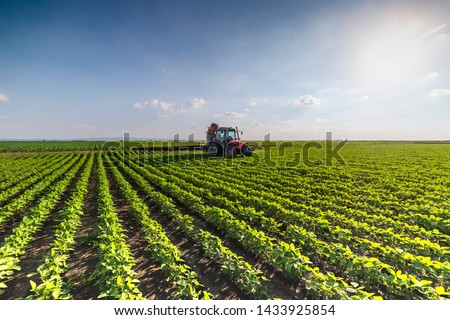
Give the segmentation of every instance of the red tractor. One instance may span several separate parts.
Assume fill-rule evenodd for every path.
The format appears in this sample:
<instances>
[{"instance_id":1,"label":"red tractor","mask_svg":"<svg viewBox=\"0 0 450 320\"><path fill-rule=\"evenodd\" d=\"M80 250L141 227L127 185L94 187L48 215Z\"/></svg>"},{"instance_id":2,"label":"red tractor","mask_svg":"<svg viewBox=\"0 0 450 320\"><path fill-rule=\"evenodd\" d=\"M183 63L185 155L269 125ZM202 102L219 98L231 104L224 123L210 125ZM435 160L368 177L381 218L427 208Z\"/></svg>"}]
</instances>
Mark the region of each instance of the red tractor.
<instances>
[{"instance_id":1,"label":"red tractor","mask_svg":"<svg viewBox=\"0 0 450 320\"><path fill-rule=\"evenodd\" d=\"M246 156L251 156L253 149L249 147L246 143L240 140L238 128L228 127L221 127L216 123L212 123L209 127L207 132L206 141L204 148L209 154L213 154L217 156L234 157L239 154Z\"/></svg>"}]
</instances>

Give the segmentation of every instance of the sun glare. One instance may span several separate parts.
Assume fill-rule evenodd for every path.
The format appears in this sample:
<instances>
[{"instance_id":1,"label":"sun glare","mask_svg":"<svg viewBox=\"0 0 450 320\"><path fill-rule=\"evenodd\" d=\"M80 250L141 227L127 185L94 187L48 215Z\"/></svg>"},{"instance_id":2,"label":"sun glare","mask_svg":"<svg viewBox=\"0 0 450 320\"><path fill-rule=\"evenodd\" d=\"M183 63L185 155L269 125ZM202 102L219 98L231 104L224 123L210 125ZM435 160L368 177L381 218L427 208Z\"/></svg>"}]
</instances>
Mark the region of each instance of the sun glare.
<instances>
[{"instance_id":1,"label":"sun glare","mask_svg":"<svg viewBox=\"0 0 450 320\"><path fill-rule=\"evenodd\" d=\"M396 32L394 33L387 33L379 36L373 39L368 44L362 55L363 65L365 71L369 77L380 80L388 79L395 80L399 80L413 71L421 59L421 54L420 50L416 45L417 41L407 33Z\"/></svg>"},{"instance_id":2,"label":"sun glare","mask_svg":"<svg viewBox=\"0 0 450 320\"><path fill-rule=\"evenodd\" d=\"M423 53L420 47L417 33L413 30L404 29L390 30L386 29L380 31L376 34L368 37L366 43L364 43L359 54L358 67L362 77L375 82L391 83L401 81L408 78L416 73L420 69L423 58Z\"/></svg>"},{"instance_id":3,"label":"sun glare","mask_svg":"<svg viewBox=\"0 0 450 320\"><path fill-rule=\"evenodd\" d=\"M372 29L372 31L360 36L355 51L356 56L352 64L357 76L372 84L387 85L400 85L412 78L419 77L425 72L428 72L427 67L432 49L430 42L434 35L436 28L425 29L419 21L415 20L402 24L397 21Z\"/></svg>"}]
</instances>

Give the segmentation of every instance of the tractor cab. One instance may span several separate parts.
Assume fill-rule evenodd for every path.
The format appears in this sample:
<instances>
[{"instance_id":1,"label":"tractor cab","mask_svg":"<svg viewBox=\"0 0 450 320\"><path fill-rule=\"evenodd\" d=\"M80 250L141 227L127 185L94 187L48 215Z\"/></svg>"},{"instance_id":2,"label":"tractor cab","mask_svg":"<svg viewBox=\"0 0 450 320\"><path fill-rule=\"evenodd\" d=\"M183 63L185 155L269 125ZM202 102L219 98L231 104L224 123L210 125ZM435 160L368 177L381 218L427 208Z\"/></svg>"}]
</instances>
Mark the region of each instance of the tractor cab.
<instances>
[{"instance_id":1,"label":"tractor cab","mask_svg":"<svg viewBox=\"0 0 450 320\"><path fill-rule=\"evenodd\" d=\"M235 128L229 127L219 127L216 131L216 140L227 144L234 140L240 140L239 137L238 132Z\"/></svg>"},{"instance_id":2,"label":"tractor cab","mask_svg":"<svg viewBox=\"0 0 450 320\"><path fill-rule=\"evenodd\" d=\"M208 129L206 139L207 142L204 147L204 150L211 154L219 156L235 157L238 153L246 156L252 156L252 149L244 142L240 141L239 132L237 128L229 127L219 127L219 125L213 122Z\"/></svg>"}]
</instances>

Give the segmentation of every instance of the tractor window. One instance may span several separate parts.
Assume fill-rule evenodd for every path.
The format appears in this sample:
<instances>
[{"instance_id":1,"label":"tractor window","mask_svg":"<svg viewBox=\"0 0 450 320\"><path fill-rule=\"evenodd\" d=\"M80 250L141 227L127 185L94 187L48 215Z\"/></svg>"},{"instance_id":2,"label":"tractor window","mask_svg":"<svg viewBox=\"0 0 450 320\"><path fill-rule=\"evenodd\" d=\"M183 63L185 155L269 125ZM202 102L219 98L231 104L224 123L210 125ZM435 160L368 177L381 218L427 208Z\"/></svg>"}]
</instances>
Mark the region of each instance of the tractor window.
<instances>
[{"instance_id":1,"label":"tractor window","mask_svg":"<svg viewBox=\"0 0 450 320\"><path fill-rule=\"evenodd\" d=\"M236 135L235 131L228 131L227 136L227 138L231 138L229 139L234 140L236 139Z\"/></svg>"},{"instance_id":2,"label":"tractor window","mask_svg":"<svg viewBox=\"0 0 450 320\"><path fill-rule=\"evenodd\" d=\"M225 136L224 138L224 131L220 130L219 129L216 133L216 136L219 141L220 141L224 140Z\"/></svg>"}]
</instances>

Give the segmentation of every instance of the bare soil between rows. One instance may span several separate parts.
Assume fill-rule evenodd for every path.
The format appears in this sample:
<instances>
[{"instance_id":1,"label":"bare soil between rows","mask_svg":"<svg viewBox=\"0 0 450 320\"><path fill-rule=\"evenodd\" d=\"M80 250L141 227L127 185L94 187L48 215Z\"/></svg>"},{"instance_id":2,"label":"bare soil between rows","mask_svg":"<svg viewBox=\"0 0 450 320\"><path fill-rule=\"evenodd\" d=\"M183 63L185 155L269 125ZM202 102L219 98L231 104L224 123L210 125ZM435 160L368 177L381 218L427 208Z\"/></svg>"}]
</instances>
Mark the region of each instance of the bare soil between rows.
<instances>
[{"instance_id":1,"label":"bare soil between rows","mask_svg":"<svg viewBox=\"0 0 450 320\"><path fill-rule=\"evenodd\" d=\"M211 225L201 217L192 213L188 210L177 200L173 198L173 202L183 214L192 215L195 217L195 226L208 232L220 238L223 244L238 255L242 257L249 263L262 271L264 276L270 280L265 284L270 295L277 298L288 299L306 299L305 290L297 282L287 278L283 275L281 271L274 268L263 261L258 257L244 249L240 244L232 239L227 238L225 234ZM155 213L154 219L158 221L164 228L173 242L175 241L171 238L171 233L175 232L176 227L169 217L162 215L155 207L148 203L152 213ZM142 199L147 198L122 170L121 172L139 194ZM216 278L220 278L223 281L230 282L220 271L220 266L217 266L217 271ZM191 250L197 249L199 254L203 255L203 250L192 243ZM243 297L228 297L232 299L251 299L242 292ZM185 236L179 231L177 231L179 238L187 241ZM156 186L152 186L158 191L164 194L164 191ZM170 197L167 193L166 196ZM240 291L237 287L236 290ZM210 262L216 265L214 262Z\"/></svg>"},{"instance_id":2,"label":"bare soil between rows","mask_svg":"<svg viewBox=\"0 0 450 320\"><path fill-rule=\"evenodd\" d=\"M55 230L60 218L59 213L63 208L65 203L70 197L71 193L75 186L80 176L86 165L87 161L85 161L81 168L80 168L61 198L44 223L40 231L37 232L33 240L26 250L25 254L21 258L19 265L20 269L6 282L7 287L4 292L0 295L0 300L24 299L31 294L31 290L30 279L39 285L39 276L37 273L37 269L50 249L55 235ZM4 237L12 233L14 229L20 222L18 219L7 228L7 232L3 234Z\"/></svg>"},{"instance_id":3,"label":"bare soil between rows","mask_svg":"<svg viewBox=\"0 0 450 320\"><path fill-rule=\"evenodd\" d=\"M95 162L88 186L88 191L84 203L84 213L81 218L81 225L76 236L76 246L69 256L67 270L63 276L67 288L74 300L83 300L98 299L100 292L97 283L101 269L99 262L98 238L97 172L97 166ZM110 189L116 209L125 230L126 239L136 263L133 269L139 282L138 287L143 294L144 298L162 300L172 299L174 284L169 283L158 262L153 258L143 230L130 211L111 173L107 169L107 175L110 182ZM207 257L202 248L186 237L170 218L160 212L131 180L126 173L122 172L126 180L130 182L141 198L147 203L153 219L162 225L168 237L180 251L183 259L198 275L199 280L214 299L253 299L242 291L221 271L221 266ZM30 295L30 280L40 283L38 274L33 275L50 249L54 236L54 232L59 220L59 214L80 176L81 169L60 201L21 259L20 265L21 269L7 282L8 288L0 296L0 300L23 299ZM241 245L213 227L201 217L191 213L182 203L172 200L178 209L184 214L192 215L195 219L195 226L211 233L221 239L224 245L251 264L262 271L267 280L266 287L270 296L285 299L306 299L305 291L295 282L288 279L279 271L244 249ZM2 235L10 234L20 219L8 226L8 231ZM159 192L163 192L154 186Z\"/></svg>"},{"instance_id":4,"label":"bare soil between rows","mask_svg":"<svg viewBox=\"0 0 450 320\"><path fill-rule=\"evenodd\" d=\"M124 228L127 230L128 242L132 249L132 253L136 260L137 264L135 270L138 274L137 278L141 281L139 287L146 298L153 299L171 299L170 295L173 284L168 283L165 279L167 278L162 272L158 266L158 262L154 261L147 249L149 245L146 241L144 232L140 228L139 224L128 210L126 203L120 195L118 188L112 183L111 192L115 200L119 215L122 219ZM179 248L181 256L192 269L198 274L200 283L204 284L207 290L213 295L215 299L239 299L248 298L219 274L220 267L209 259L204 257L201 251L176 228L170 220L164 219L157 215L155 208L150 208L150 212L155 215L151 217L163 226L167 236L175 246ZM147 272L140 272L139 263L139 258L144 256L147 262L153 261L153 269L143 270ZM153 288L155 284L159 285L158 291L154 292ZM155 273L156 279L147 278L151 276L151 272ZM109 181L114 181L112 176L108 174ZM161 296L164 292L167 296Z\"/></svg>"}]
</instances>

